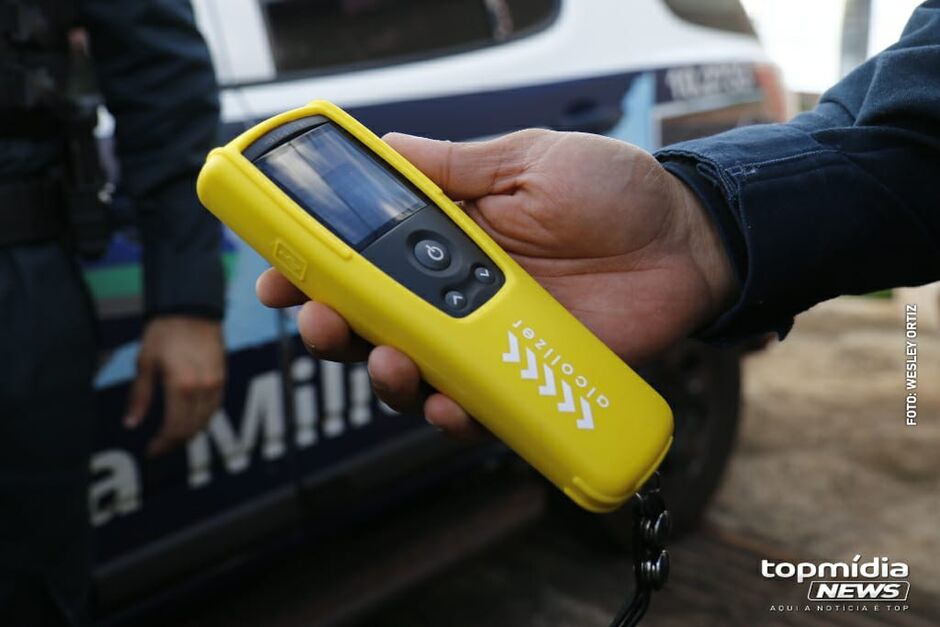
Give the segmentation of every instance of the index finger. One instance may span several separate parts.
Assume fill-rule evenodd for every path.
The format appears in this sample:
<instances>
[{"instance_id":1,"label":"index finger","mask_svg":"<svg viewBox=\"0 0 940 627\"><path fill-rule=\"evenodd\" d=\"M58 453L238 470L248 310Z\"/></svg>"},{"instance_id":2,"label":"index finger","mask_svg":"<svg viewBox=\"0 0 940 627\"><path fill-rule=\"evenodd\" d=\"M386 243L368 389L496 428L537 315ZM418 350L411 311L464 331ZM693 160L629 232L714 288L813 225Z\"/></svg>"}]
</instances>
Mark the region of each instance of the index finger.
<instances>
[{"instance_id":1,"label":"index finger","mask_svg":"<svg viewBox=\"0 0 940 627\"><path fill-rule=\"evenodd\" d=\"M311 299L289 281L275 268L269 268L260 275L255 286L257 298L265 305L274 308L283 308L302 304Z\"/></svg>"},{"instance_id":2,"label":"index finger","mask_svg":"<svg viewBox=\"0 0 940 627\"><path fill-rule=\"evenodd\" d=\"M196 398L190 394L171 389L168 385L165 394L165 403L163 423L159 431L148 444L147 453L149 457L159 456L182 445L190 437L198 431L198 425L195 419L196 404Z\"/></svg>"}]
</instances>

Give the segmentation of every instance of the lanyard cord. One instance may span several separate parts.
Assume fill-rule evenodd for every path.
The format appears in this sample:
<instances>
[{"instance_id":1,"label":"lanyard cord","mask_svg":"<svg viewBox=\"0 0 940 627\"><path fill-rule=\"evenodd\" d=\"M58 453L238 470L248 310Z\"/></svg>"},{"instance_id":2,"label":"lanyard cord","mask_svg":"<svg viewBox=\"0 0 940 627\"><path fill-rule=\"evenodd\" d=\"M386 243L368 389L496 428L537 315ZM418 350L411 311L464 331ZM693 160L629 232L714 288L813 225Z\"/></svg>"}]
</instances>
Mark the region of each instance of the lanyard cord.
<instances>
[{"instance_id":1,"label":"lanyard cord","mask_svg":"<svg viewBox=\"0 0 940 627\"><path fill-rule=\"evenodd\" d=\"M609 627L632 627L638 624L648 609L652 592L661 588L666 582L669 572L669 555L664 546L670 531L671 519L660 490L659 481L659 472L636 494L633 547L634 572L636 583L634 594L626 600L612 621Z\"/></svg>"}]
</instances>

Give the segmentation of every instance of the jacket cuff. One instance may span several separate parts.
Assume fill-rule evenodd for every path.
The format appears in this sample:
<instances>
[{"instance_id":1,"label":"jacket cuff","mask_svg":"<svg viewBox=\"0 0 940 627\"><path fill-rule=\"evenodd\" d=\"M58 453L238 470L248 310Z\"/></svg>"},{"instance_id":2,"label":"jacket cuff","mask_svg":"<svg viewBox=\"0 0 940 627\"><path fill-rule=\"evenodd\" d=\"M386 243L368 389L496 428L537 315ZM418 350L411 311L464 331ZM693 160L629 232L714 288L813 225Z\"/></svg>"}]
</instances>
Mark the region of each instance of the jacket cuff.
<instances>
[{"instance_id":1,"label":"jacket cuff","mask_svg":"<svg viewBox=\"0 0 940 627\"><path fill-rule=\"evenodd\" d=\"M138 213L143 244L144 286L144 308L146 318L163 315L190 315L221 320L224 313L224 279L221 256L221 229L216 219L199 204L195 194L195 181L188 177L169 184L158 195L139 202Z\"/></svg>"},{"instance_id":2,"label":"jacket cuff","mask_svg":"<svg viewBox=\"0 0 940 627\"><path fill-rule=\"evenodd\" d=\"M782 338L792 329L794 315L823 300L851 290L852 260L866 246L876 246L877 228L867 232L848 233L857 219L859 203L871 205L873 201L864 197L850 198L858 174L843 155L816 142L809 134L793 126L780 124L741 128L708 138L680 143L657 152L656 157L698 195L716 223L741 286L739 298L732 307L697 334L700 338L721 343L735 342L772 331ZM883 211L871 206L862 212L885 215ZM863 281L858 283L858 292L870 291Z\"/></svg>"}]
</instances>

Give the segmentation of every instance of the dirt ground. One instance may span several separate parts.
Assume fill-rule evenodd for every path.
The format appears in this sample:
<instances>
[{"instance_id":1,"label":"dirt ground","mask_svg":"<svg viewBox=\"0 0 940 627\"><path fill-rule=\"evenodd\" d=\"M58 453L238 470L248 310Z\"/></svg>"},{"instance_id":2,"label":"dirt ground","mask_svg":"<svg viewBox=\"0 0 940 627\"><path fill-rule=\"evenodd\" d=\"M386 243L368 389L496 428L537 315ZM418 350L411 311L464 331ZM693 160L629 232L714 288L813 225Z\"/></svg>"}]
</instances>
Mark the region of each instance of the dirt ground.
<instances>
[{"instance_id":1,"label":"dirt ground","mask_svg":"<svg viewBox=\"0 0 940 627\"><path fill-rule=\"evenodd\" d=\"M903 313L899 304L889 300L843 298L818 307L800 316L788 339L746 359L744 370L745 415L737 451L708 520L717 527L771 542L799 554L843 561L857 554L903 560L910 565L912 586L940 594L940 336L926 320L918 320L918 426L905 426L905 346Z\"/></svg>"}]
</instances>

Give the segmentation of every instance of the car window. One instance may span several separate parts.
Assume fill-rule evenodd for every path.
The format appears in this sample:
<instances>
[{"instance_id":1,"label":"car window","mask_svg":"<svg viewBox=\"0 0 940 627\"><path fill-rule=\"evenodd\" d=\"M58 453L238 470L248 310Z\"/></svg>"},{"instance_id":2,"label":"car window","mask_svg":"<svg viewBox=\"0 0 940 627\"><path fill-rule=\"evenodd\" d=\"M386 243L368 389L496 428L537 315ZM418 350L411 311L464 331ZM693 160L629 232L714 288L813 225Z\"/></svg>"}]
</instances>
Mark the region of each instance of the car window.
<instances>
[{"instance_id":1,"label":"car window","mask_svg":"<svg viewBox=\"0 0 940 627\"><path fill-rule=\"evenodd\" d=\"M689 22L704 26L722 30L754 35L754 30L745 10L739 0L665 0L665 4L679 17Z\"/></svg>"},{"instance_id":2,"label":"car window","mask_svg":"<svg viewBox=\"0 0 940 627\"><path fill-rule=\"evenodd\" d=\"M497 43L546 24L555 15L557 0L385 0L262 0L262 6L277 72L321 71L356 64L392 63L423 56L434 56Z\"/></svg>"}]
</instances>

